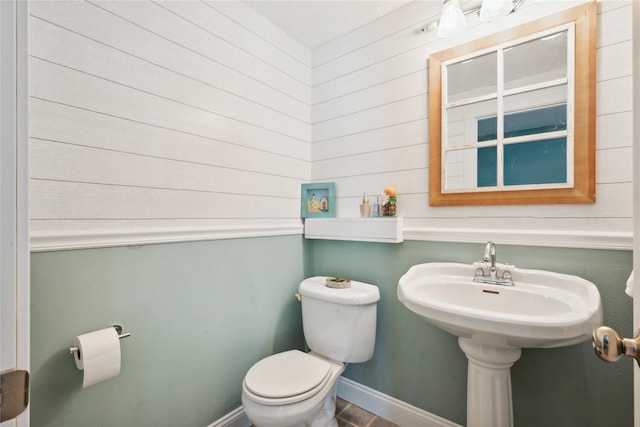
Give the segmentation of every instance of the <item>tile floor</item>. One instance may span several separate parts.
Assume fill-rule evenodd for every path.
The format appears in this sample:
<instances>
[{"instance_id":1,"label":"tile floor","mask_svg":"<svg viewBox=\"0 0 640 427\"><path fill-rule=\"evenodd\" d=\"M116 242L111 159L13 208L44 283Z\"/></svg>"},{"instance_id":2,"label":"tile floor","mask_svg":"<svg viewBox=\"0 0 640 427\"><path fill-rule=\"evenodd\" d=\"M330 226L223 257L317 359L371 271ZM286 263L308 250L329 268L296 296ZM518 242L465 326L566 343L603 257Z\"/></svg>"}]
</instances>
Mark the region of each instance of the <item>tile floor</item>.
<instances>
[{"instance_id":1,"label":"tile floor","mask_svg":"<svg viewBox=\"0 0 640 427\"><path fill-rule=\"evenodd\" d=\"M339 427L401 427L393 423L367 411L340 398L337 398L336 409L336 416Z\"/></svg>"},{"instance_id":2,"label":"tile floor","mask_svg":"<svg viewBox=\"0 0 640 427\"><path fill-rule=\"evenodd\" d=\"M336 408L336 415L339 427L400 427L395 424L376 415L368 412L361 408L342 399L338 398Z\"/></svg>"}]
</instances>

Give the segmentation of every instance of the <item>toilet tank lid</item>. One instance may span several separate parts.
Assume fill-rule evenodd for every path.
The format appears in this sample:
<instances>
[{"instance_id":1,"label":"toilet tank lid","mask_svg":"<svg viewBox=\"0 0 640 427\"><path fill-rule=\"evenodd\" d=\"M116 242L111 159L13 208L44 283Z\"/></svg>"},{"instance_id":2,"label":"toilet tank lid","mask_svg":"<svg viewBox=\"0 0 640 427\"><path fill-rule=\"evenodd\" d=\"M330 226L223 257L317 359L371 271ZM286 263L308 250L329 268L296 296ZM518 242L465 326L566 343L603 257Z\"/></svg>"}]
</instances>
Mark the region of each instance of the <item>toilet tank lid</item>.
<instances>
[{"instance_id":1,"label":"toilet tank lid","mask_svg":"<svg viewBox=\"0 0 640 427\"><path fill-rule=\"evenodd\" d=\"M370 284L352 280L350 288L331 288L326 286L326 282L327 276L317 276L303 280L299 286L299 291L302 296L306 296L330 302L347 305L364 305L377 302L380 298L379 290L377 286Z\"/></svg>"}]
</instances>

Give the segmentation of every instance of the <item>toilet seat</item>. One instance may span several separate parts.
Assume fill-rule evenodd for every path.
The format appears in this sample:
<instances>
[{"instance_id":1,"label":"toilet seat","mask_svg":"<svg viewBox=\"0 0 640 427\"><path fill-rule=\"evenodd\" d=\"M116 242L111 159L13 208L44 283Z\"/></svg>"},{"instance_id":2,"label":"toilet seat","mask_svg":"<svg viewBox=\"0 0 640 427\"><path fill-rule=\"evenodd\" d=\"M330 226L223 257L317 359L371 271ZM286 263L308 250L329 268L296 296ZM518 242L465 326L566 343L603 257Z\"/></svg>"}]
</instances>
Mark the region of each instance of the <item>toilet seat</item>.
<instances>
[{"instance_id":1,"label":"toilet seat","mask_svg":"<svg viewBox=\"0 0 640 427\"><path fill-rule=\"evenodd\" d=\"M318 393L331 378L331 366L329 362L302 352L298 350L292 350L270 356L256 363L247 373L244 380L245 389L250 392L252 400L265 405L286 405L302 401Z\"/></svg>"}]
</instances>

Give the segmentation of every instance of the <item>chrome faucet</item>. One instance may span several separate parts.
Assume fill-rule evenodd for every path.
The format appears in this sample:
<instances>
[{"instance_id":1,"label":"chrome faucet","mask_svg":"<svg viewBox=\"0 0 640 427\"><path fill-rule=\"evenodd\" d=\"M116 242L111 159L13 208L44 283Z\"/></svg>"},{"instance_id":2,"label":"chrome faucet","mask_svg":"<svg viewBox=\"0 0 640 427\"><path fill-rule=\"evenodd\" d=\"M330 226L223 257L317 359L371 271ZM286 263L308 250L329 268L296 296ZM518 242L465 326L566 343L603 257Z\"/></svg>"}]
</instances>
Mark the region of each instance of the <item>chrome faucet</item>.
<instances>
[{"instance_id":1,"label":"chrome faucet","mask_svg":"<svg viewBox=\"0 0 640 427\"><path fill-rule=\"evenodd\" d=\"M495 245L491 240L486 244L484 254L482 258L482 262L490 262L489 278L495 278L497 273L496 264L496 249Z\"/></svg>"},{"instance_id":2,"label":"chrome faucet","mask_svg":"<svg viewBox=\"0 0 640 427\"><path fill-rule=\"evenodd\" d=\"M486 244L482 260L481 258L482 264L478 265L473 280L477 282L483 283L514 286L514 283L511 272L514 267L508 264L499 264L502 271L500 275L498 273L498 266L496 262L496 246L491 240ZM485 273L486 264L489 264L488 274Z\"/></svg>"}]
</instances>

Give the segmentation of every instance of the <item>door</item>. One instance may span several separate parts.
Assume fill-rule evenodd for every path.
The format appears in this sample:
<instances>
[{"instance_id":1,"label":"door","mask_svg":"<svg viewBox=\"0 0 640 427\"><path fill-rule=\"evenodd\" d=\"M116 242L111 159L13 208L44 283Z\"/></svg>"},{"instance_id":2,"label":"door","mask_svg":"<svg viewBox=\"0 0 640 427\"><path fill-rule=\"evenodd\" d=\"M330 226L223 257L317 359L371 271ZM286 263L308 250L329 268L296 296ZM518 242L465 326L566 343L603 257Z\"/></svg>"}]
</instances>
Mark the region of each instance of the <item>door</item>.
<instances>
[{"instance_id":1,"label":"door","mask_svg":"<svg viewBox=\"0 0 640 427\"><path fill-rule=\"evenodd\" d=\"M8 419L1 423L2 427L29 426L29 412L24 410L28 396L29 338L29 282L28 278L29 266L27 194L27 69L27 2L0 0L0 7L0 304L0 420Z\"/></svg>"}]
</instances>

